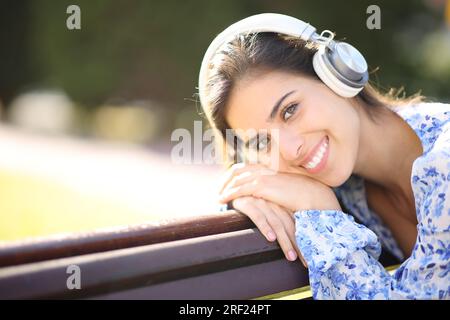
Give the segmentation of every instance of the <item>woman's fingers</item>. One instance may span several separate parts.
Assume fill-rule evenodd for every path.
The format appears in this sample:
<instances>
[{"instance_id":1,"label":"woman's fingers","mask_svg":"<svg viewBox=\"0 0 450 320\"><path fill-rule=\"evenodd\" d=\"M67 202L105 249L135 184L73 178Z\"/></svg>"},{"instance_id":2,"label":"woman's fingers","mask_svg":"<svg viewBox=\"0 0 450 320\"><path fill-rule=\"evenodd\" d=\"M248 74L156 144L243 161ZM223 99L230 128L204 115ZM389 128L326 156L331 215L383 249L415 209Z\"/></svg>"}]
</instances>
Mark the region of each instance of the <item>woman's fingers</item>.
<instances>
[{"instance_id":1,"label":"woman's fingers","mask_svg":"<svg viewBox=\"0 0 450 320\"><path fill-rule=\"evenodd\" d=\"M305 267L306 268L307 268L307 264L298 247L296 242L295 235L295 221L290 213L287 209L270 202L269 204L280 219L283 224L286 231L292 244L298 255L300 260Z\"/></svg>"},{"instance_id":2,"label":"woman's fingers","mask_svg":"<svg viewBox=\"0 0 450 320\"><path fill-rule=\"evenodd\" d=\"M257 199L255 203L258 208L263 211L266 217L268 223L274 231L276 235L279 244L287 259L294 262L297 258L297 254L287 233L282 222L277 215L273 210L267 203L267 202L263 200Z\"/></svg>"},{"instance_id":3,"label":"woman's fingers","mask_svg":"<svg viewBox=\"0 0 450 320\"><path fill-rule=\"evenodd\" d=\"M225 188L234 177L235 176L241 174L246 168L248 172L252 169L245 165L245 163L236 163L231 166L225 173L222 179L222 184L219 193L222 193Z\"/></svg>"},{"instance_id":4,"label":"woman's fingers","mask_svg":"<svg viewBox=\"0 0 450 320\"><path fill-rule=\"evenodd\" d=\"M257 198L255 193L257 189L257 185L258 181L257 180L253 180L253 181L239 185L239 186L231 188L227 188L220 197L219 200L222 203L227 203L230 201L240 197L247 196L254 196Z\"/></svg>"},{"instance_id":5,"label":"woman's fingers","mask_svg":"<svg viewBox=\"0 0 450 320\"><path fill-rule=\"evenodd\" d=\"M277 239L276 234L269 224L263 212L257 207L256 207L254 203L256 199L248 197L241 197L233 201L233 207L240 211L249 217L259 230L265 236L267 240L272 242Z\"/></svg>"},{"instance_id":6,"label":"woman's fingers","mask_svg":"<svg viewBox=\"0 0 450 320\"><path fill-rule=\"evenodd\" d=\"M234 178L242 174L247 172L252 173L259 171L263 172L268 174L273 172L271 170L267 168L262 165L258 164L249 165L244 163L239 163L235 164L227 171L222 179L221 186L219 192L221 194L224 190L230 183Z\"/></svg>"},{"instance_id":7,"label":"woman's fingers","mask_svg":"<svg viewBox=\"0 0 450 320\"><path fill-rule=\"evenodd\" d=\"M270 173L263 170L254 170L252 171L245 171L242 173L234 176L229 182L226 187L223 188L221 192L223 194L228 194L230 190L234 190L238 187L243 185L247 183L257 182L260 177L267 174L271 174Z\"/></svg>"},{"instance_id":8,"label":"woman's fingers","mask_svg":"<svg viewBox=\"0 0 450 320\"><path fill-rule=\"evenodd\" d=\"M255 173L251 171L247 171L235 176L229 181L229 182L226 187L225 187L221 190L221 194L222 192L227 193L228 190L239 186L245 183L246 183L250 182L255 179Z\"/></svg>"},{"instance_id":9,"label":"woman's fingers","mask_svg":"<svg viewBox=\"0 0 450 320\"><path fill-rule=\"evenodd\" d=\"M273 241L277 240L286 258L291 261L295 261L299 257L305 267L308 267L296 244L295 235L295 222L285 208L274 203L248 196L240 197L233 200L233 206L235 208L248 216L268 241Z\"/></svg>"},{"instance_id":10,"label":"woman's fingers","mask_svg":"<svg viewBox=\"0 0 450 320\"><path fill-rule=\"evenodd\" d=\"M297 192L291 185L284 185L283 176L279 175L268 175L264 174L260 175L256 175L244 177L239 181L239 185L231 187L227 187L222 193L218 200L221 203L227 203L239 197L246 196L251 196L269 201L290 209L296 209L299 205L300 199L304 198L301 193Z\"/></svg>"}]
</instances>

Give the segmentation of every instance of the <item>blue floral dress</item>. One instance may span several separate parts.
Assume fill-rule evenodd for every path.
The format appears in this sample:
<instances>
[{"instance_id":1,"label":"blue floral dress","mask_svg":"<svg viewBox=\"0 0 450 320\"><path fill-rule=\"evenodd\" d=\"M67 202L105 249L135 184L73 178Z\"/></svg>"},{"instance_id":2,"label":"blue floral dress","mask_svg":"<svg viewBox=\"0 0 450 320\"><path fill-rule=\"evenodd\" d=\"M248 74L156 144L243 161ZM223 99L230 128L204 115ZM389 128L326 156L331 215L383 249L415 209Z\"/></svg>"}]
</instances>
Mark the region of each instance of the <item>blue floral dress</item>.
<instances>
[{"instance_id":1,"label":"blue floral dress","mask_svg":"<svg viewBox=\"0 0 450 320\"><path fill-rule=\"evenodd\" d=\"M341 186L334 189L336 195L348 212L332 210L300 210L294 213L296 228L296 240L299 248L308 264L310 284L314 299L450 299L450 122L450 104L430 103L422 103L414 106L396 110L399 115L412 127L422 142L424 153L413 162L411 181L414 195L418 223L417 227L418 233L416 243L410 257L405 259L390 231L376 214L368 207L362 178L353 175ZM378 261L381 251L381 245L404 263L391 276ZM355 216L362 224L355 223Z\"/></svg>"}]
</instances>

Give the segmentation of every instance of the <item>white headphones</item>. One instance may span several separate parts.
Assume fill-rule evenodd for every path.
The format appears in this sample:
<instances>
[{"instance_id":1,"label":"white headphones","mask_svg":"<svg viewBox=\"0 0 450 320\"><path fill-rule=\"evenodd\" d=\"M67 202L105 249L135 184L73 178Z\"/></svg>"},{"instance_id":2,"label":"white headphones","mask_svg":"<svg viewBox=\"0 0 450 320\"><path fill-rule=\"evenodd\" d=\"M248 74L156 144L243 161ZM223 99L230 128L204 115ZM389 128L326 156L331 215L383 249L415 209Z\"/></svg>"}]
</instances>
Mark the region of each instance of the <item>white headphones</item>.
<instances>
[{"instance_id":1,"label":"white headphones","mask_svg":"<svg viewBox=\"0 0 450 320\"><path fill-rule=\"evenodd\" d=\"M247 34L261 32L273 32L296 37L319 44L319 48L313 58L313 67L318 77L331 89L337 94L343 97L354 97L360 92L368 81L368 66L362 54L355 48L348 43L335 41L333 39L334 35L331 31L325 30L320 35L316 33L316 29L309 24L290 16L273 13L264 13L251 16L241 20L231 25L219 34L210 44L203 58L199 75L199 95L201 104L205 107L205 88L211 60L219 48L224 44L234 39L241 34Z\"/></svg>"}]
</instances>

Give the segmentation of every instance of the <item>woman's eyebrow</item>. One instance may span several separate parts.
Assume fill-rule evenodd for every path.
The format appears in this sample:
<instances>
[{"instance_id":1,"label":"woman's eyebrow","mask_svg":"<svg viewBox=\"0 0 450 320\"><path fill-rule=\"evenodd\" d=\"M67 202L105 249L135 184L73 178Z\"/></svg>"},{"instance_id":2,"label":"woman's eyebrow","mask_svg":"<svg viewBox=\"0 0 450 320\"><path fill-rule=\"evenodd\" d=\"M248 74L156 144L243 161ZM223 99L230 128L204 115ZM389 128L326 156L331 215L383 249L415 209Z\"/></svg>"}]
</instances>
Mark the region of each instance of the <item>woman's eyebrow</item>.
<instances>
[{"instance_id":1,"label":"woman's eyebrow","mask_svg":"<svg viewBox=\"0 0 450 320\"><path fill-rule=\"evenodd\" d=\"M269 116L266 121L267 122L272 122L276 115L283 101L290 95L295 92L296 92L296 90L292 90L281 97L274 106Z\"/></svg>"}]
</instances>

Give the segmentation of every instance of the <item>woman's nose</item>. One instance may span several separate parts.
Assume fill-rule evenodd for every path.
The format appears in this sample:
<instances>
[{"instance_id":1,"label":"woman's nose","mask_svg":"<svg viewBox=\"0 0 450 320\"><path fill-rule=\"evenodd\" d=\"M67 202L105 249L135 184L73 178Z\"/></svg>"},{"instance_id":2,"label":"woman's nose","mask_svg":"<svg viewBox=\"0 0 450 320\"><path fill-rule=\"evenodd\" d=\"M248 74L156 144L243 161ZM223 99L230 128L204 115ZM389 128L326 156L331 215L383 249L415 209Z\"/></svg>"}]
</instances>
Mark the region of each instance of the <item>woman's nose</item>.
<instances>
[{"instance_id":1,"label":"woman's nose","mask_svg":"<svg viewBox=\"0 0 450 320\"><path fill-rule=\"evenodd\" d=\"M279 143L280 153L283 158L288 161L293 161L297 160L300 154L301 149L303 145L303 140L301 136L297 134L290 132L284 132L280 131L279 136Z\"/></svg>"}]
</instances>

